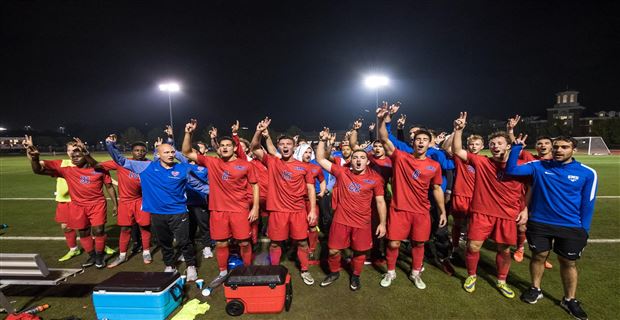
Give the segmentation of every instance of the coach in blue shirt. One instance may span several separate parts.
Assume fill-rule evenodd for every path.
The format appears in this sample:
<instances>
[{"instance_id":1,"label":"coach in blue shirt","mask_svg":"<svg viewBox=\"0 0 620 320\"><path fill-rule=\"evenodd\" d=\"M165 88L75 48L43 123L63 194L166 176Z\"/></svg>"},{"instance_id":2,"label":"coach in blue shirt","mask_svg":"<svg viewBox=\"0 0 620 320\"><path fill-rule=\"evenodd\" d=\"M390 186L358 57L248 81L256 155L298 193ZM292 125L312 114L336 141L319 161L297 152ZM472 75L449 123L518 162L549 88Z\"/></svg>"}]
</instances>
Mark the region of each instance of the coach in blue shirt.
<instances>
[{"instance_id":1,"label":"coach in blue shirt","mask_svg":"<svg viewBox=\"0 0 620 320\"><path fill-rule=\"evenodd\" d=\"M564 287L564 297L561 302L561 306L578 319L587 319L587 316L575 298L578 276L575 261L581 257L582 250L586 246L596 199L597 183L597 174L595 170L577 161L573 157L577 144L575 139L568 137L558 137L553 140L553 160L532 161L518 166L517 161L523 143L519 138L512 147L506 168L506 174L532 177L532 197L529 207L530 216L527 226L526 234L529 246L533 254L530 265L532 287L520 296L523 301L533 304L543 297L540 287L544 270L544 263L551 249L558 255L562 280Z\"/></svg>"}]
</instances>

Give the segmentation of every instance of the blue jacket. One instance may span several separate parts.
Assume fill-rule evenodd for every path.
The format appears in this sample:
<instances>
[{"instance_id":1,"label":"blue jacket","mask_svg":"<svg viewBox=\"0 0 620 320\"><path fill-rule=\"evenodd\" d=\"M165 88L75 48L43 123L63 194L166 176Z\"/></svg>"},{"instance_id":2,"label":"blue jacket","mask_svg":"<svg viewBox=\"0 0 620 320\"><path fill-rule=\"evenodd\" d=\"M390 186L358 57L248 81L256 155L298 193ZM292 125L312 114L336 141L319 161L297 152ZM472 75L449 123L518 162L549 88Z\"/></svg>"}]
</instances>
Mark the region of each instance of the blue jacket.
<instances>
[{"instance_id":1,"label":"blue jacket","mask_svg":"<svg viewBox=\"0 0 620 320\"><path fill-rule=\"evenodd\" d=\"M597 186L597 174L595 170L575 160L565 164L552 160L536 160L521 165L517 165L518 156L522 149L522 145L513 145L509 157L506 168L506 174L518 176L532 176L533 180L532 187L532 197L530 205L530 220L536 222L567 227L574 227L583 228L589 233L596 198Z\"/></svg>"}]
</instances>

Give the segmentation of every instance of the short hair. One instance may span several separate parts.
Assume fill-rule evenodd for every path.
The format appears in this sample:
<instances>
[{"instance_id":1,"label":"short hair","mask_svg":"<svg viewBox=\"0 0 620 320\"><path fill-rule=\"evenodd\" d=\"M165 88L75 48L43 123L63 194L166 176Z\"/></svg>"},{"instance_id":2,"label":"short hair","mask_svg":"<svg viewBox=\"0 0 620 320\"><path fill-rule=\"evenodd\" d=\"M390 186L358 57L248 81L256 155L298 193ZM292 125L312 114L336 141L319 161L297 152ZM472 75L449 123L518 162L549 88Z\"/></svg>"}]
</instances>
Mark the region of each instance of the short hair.
<instances>
[{"instance_id":1,"label":"short hair","mask_svg":"<svg viewBox=\"0 0 620 320\"><path fill-rule=\"evenodd\" d=\"M549 137L551 136L542 135L536 138L536 142L542 140L548 140L552 142L553 142L553 138Z\"/></svg>"},{"instance_id":2,"label":"short hair","mask_svg":"<svg viewBox=\"0 0 620 320\"><path fill-rule=\"evenodd\" d=\"M577 140L570 136L559 136L552 140L552 143L556 141L560 141L569 142L572 144L573 148L577 148L578 144Z\"/></svg>"},{"instance_id":3,"label":"short hair","mask_svg":"<svg viewBox=\"0 0 620 320\"><path fill-rule=\"evenodd\" d=\"M475 140L481 140L483 144L484 142L484 140L482 136L481 135L474 134L470 135L467 139L467 141L468 143Z\"/></svg>"},{"instance_id":4,"label":"short hair","mask_svg":"<svg viewBox=\"0 0 620 320\"><path fill-rule=\"evenodd\" d=\"M413 139L414 140L416 139L418 135L424 135L428 136L429 140L432 139L433 136L432 135L428 130L420 129L416 131L415 131Z\"/></svg>"},{"instance_id":5,"label":"short hair","mask_svg":"<svg viewBox=\"0 0 620 320\"><path fill-rule=\"evenodd\" d=\"M376 143L378 143L382 145L382 142L379 140L375 140L370 144L373 145Z\"/></svg>"},{"instance_id":6,"label":"short hair","mask_svg":"<svg viewBox=\"0 0 620 320\"><path fill-rule=\"evenodd\" d=\"M232 137L227 136L223 136L221 137L217 140L218 144L219 145L220 145L222 141L227 140L231 141L233 145L233 146L237 146L236 142L235 141Z\"/></svg>"},{"instance_id":7,"label":"short hair","mask_svg":"<svg viewBox=\"0 0 620 320\"><path fill-rule=\"evenodd\" d=\"M489 137L489 141L496 138L501 137L505 138L505 139L509 145L510 143L511 145L512 141L510 137L507 132L503 131L499 131L492 133Z\"/></svg>"},{"instance_id":8,"label":"short hair","mask_svg":"<svg viewBox=\"0 0 620 320\"><path fill-rule=\"evenodd\" d=\"M207 146L208 146L206 143L200 140L198 142L197 140L195 144L198 145L202 145L200 144Z\"/></svg>"},{"instance_id":9,"label":"short hair","mask_svg":"<svg viewBox=\"0 0 620 320\"><path fill-rule=\"evenodd\" d=\"M71 140L67 142L66 145L67 147L72 146L76 146L77 144L77 142L73 140Z\"/></svg>"},{"instance_id":10,"label":"short hair","mask_svg":"<svg viewBox=\"0 0 620 320\"><path fill-rule=\"evenodd\" d=\"M286 139L290 140L294 142L295 141L293 137L286 135L282 135L277 138L277 143L278 143L282 140Z\"/></svg>"},{"instance_id":11,"label":"short hair","mask_svg":"<svg viewBox=\"0 0 620 320\"><path fill-rule=\"evenodd\" d=\"M250 143L247 139L241 138L239 138L240 142L244 143L246 146L247 147L249 148L250 147Z\"/></svg>"},{"instance_id":12,"label":"short hair","mask_svg":"<svg viewBox=\"0 0 620 320\"><path fill-rule=\"evenodd\" d=\"M354 150L351 154L351 158L355 153L359 153L360 152L367 156L368 155L366 151L362 149L358 149Z\"/></svg>"},{"instance_id":13,"label":"short hair","mask_svg":"<svg viewBox=\"0 0 620 320\"><path fill-rule=\"evenodd\" d=\"M147 148L146 144L144 142L140 141L137 141L133 143L132 142L131 147L132 151L136 146L140 146L146 148Z\"/></svg>"}]
</instances>

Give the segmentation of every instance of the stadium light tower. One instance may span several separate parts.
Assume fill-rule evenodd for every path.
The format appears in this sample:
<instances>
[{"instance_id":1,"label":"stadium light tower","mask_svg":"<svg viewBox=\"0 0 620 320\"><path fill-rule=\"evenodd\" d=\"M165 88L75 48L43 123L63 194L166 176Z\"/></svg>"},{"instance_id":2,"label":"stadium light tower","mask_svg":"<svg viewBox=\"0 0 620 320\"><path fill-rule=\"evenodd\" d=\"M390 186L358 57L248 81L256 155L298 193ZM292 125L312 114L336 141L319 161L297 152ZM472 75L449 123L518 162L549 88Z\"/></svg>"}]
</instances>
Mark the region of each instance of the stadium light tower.
<instances>
[{"instance_id":1,"label":"stadium light tower","mask_svg":"<svg viewBox=\"0 0 620 320\"><path fill-rule=\"evenodd\" d=\"M174 82L168 82L166 83L162 83L158 86L160 91L167 92L169 100L170 123L171 128L173 129L172 105L172 102L171 97L172 93L175 93L180 91L180 86L178 83Z\"/></svg>"},{"instance_id":2,"label":"stadium light tower","mask_svg":"<svg viewBox=\"0 0 620 320\"><path fill-rule=\"evenodd\" d=\"M367 88L375 90L376 104L375 108L379 107L379 89L389 85L390 81L388 77L384 75L370 75L365 77L364 84ZM375 127L375 131L376 135L375 138L378 139L378 127ZM376 118L376 125L378 125L378 118Z\"/></svg>"}]
</instances>

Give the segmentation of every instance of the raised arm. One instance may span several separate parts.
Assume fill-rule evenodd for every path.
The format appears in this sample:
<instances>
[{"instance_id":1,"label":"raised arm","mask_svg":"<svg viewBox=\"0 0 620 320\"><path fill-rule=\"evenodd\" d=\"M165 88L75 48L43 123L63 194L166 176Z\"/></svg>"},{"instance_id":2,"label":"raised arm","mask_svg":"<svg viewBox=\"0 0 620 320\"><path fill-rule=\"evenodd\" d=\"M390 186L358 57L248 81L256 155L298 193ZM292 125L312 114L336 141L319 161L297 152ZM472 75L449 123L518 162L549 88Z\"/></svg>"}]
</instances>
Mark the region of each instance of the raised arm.
<instances>
[{"instance_id":1,"label":"raised arm","mask_svg":"<svg viewBox=\"0 0 620 320\"><path fill-rule=\"evenodd\" d=\"M404 129L406 121L406 115L402 113L397 121L397 136L398 140L405 141Z\"/></svg>"},{"instance_id":2,"label":"raised arm","mask_svg":"<svg viewBox=\"0 0 620 320\"><path fill-rule=\"evenodd\" d=\"M269 154L275 156L280 157L280 156L277 151L277 149L273 142L269 133L268 129L265 129L262 133L262 137L264 138L265 142L266 149Z\"/></svg>"},{"instance_id":3,"label":"raised arm","mask_svg":"<svg viewBox=\"0 0 620 320\"><path fill-rule=\"evenodd\" d=\"M352 130L351 130L348 139L349 137L349 143L352 150L354 150L361 149L358 144L358 130L361 128L362 124L362 119L358 119L354 121Z\"/></svg>"},{"instance_id":4,"label":"raised arm","mask_svg":"<svg viewBox=\"0 0 620 320\"><path fill-rule=\"evenodd\" d=\"M213 127L209 130L209 133L211 146L214 150L214 151L218 152L219 146L218 142L217 141L218 132L217 128Z\"/></svg>"},{"instance_id":5,"label":"raised arm","mask_svg":"<svg viewBox=\"0 0 620 320\"><path fill-rule=\"evenodd\" d=\"M261 147L261 142L262 132L267 129L271 121L272 120L267 117L258 123L250 145L250 149L257 158L262 161L264 155L264 151Z\"/></svg>"},{"instance_id":6,"label":"raised arm","mask_svg":"<svg viewBox=\"0 0 620 320\"><path fill-rule=\"evenodd\" d=\"M117 139L116 135L112 134L106 138L106 148L109 154L114 161L119 165L126 169L138 174L143 171L150 165L151 161L138 161L130 160L126 159L118 149L115 144Z\"/></svg>"},{"instance_id":7,"label":"raised arm","mask_svg":"<svg viewBox=\"0 0 620 320\"><path fill-rule=\"evenodd\" d=\"M74 141L76 142L77 146L81 150L84 157L89 166L96 169L103 170L103 168L90 154L86 146L81 140L80 138L74 137Z\"/></svg>"},{"instance_id":8,"label":"raised arm","mask_svg":"<svg viewBox=\"0 0 620 320\"><path fill-rule=\"evenodd\" d=\"M506 174L517 176L526 176L533 175L535 170L534 164L529 162L521 165L517 164L520 153L524 145L520 143L520 139L517 139L511 148L505 170Z\"/></svg>"},{"instance_id":9,"label":"raised arm","mask_svg":"<svg viewBox=\"0 0 620 320\"><path fill-rule=\"evenodd\" d=\"M40 160L40 154L38 150L34 145L32 141L32 136L25 135L24 146L26 149L26 154L29 160L30 160L31 166L33 173L43 175L53 175L54 172L50 170L45 168L44 162Z\"/></svg>"},{"instance_id":10,"label":"raised arm","mask_svg":"<svg viewBox=\"0 0 620 320\"><path fill-rule=\"evenodd\" d=\"M378 127L379 139L383 145L387 156L391 156L395 152L396 148L395 148L393 143L390 141L388 132L386 128L386 118L388 115L388 110L384 108L377 108Z\"/></svg>"},{"instance_id":11,"label":"raised arm","mask_svg":"<svg viewBox=\"0 0 620 320\"><path fill-rule=\"evenodd\" d=\"M317 147L316 158L317 163L324 169L331 173L332 162L327 159L324 151L326 147L326 143L329 138L329 128L324 127L324 129L320 132L319 137L319 142Z\"/></svg>"},{"instance_id":12,"label":"raised arm","mask_svg":"<svg viewBox=\"0 0 620 320\"><path fill-rule=\"evenodd\" d=\"M182 152L184 156L193 161L197 161L198 156L191 146L192 142L192 136L195 131L197 127L197 120L193 119L190 119L190 122L186 124L185 128L185 132L182 147Z\"/></svg>"},{"instance_id":13,"label":"raised arm","mask_svg":"<svg viewBox=\"0 0 620 320\"><path fill-rule=\"evenodd\" d=\"M463 129L466 127L467 112L461 112L458 118L454 122L453 142L452 147L452 151L454 156L459 158L464 161L467 161L467 151L463 149L462 138Z\"/></svg>"},{"instance_id":14,"label":"raised arm","mask_svg":"<svg viewBox=\"0 0 620 320\"><path fill-rule=\"evenodd\" d=\"M510 117L507 121L506 127L506 131L508 134L511 140L510 142L514 142L515 140L514 128L515 128L518 123L519 123L521 118L519 115L515 115L515 117L511 118Z\"/></svg>"},{"instance_id":15,"label":"raised arm","mask_svg":"<svg viewBox=\"0 0 620 320\"><path fill-rule=\"evenodd\" d=\"M238 135L238 131L240 126L238 119L231 126L231 130L232 138L235 143L237 147L236 152L236 156L240 159L247 159L247 156L240 143L240 139Z\"/></svg>"}]
</instances>

